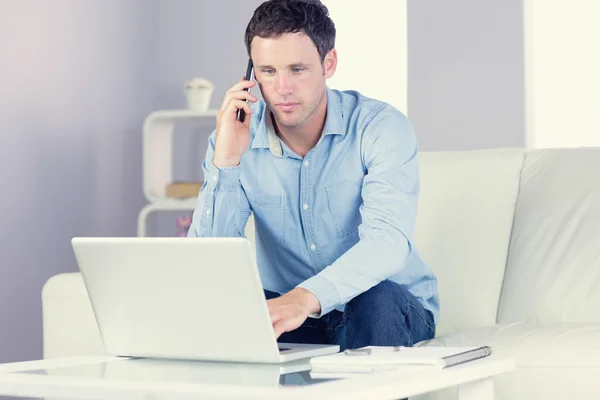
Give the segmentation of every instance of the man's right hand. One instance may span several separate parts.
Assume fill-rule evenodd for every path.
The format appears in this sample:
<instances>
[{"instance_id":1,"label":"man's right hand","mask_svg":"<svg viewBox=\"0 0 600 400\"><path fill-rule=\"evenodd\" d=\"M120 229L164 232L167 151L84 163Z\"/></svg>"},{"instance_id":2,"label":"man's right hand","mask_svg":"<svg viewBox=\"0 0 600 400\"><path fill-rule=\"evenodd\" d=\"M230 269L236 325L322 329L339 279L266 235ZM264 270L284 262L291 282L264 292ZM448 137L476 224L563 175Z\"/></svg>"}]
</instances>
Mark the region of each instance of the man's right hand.
<instances>
[{"instance_id":1,"label":"man's right hand","mask_svg":"<svg viewBox=\"0 0 600 400\"><path fill-rule=\"evenodd\" d=\"M216 134L215 151L213 160L213 164L217 167L231 167L236 166L240 163L241 157L248 147L250 139L249 125L251 117L251 108L245 101L256 102L257 97L242 89L255 87L256 81L247 81L243 76L242 80L228 90L226 94L220 110L217 116ZM236 116L238 109L242 109L246 112L246 117L243 123L237 120Z\"/></svg>"}]
</instances>

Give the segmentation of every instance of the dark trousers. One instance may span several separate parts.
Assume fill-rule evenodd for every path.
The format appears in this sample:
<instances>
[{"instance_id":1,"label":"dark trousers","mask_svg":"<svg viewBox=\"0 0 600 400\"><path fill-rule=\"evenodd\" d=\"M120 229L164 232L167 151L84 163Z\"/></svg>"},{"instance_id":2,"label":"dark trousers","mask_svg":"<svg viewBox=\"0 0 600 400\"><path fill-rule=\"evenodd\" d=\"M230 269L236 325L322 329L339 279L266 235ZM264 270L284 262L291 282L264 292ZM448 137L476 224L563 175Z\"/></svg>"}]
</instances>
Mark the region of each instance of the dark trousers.
<instances>
[{"instance_id":1,"label":"dark trousers","mask_svg":"<svg viewBox=\"0 0 600 400\"><path fill-rule=\"evenodd\" d=\"M353 349L371 345L376 346L411 346L419 341L431 339L435 336L435 326L432 313L424 308L406 288L391 281L384 281L349 301L343 312L334 310L318 319L309 317L300 327L293 331L284 333L279 337L278 342L285 343L338 344L342 351L348 348ZM265 290L265 295L267 299L277 298L279 294Z\"/></svg>"}]
</instances>

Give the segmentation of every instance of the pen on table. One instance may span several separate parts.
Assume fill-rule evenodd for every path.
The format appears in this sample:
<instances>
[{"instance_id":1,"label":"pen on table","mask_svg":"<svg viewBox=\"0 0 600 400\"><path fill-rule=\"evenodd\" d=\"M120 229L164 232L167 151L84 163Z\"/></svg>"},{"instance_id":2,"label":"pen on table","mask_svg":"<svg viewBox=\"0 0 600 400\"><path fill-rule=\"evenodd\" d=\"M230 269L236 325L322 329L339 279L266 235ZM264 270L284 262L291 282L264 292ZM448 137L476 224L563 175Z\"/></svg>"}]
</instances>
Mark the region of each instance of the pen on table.
<instances>
[{"instance_id":1,"label":"pen on table","mask_svg":"<svg viewBox=\"0 0 600 400\"><path fill-rule=\"evenodd\" d=\"M372 348L368 348L348 349L344 350L344 354L349 355L369 355L374 353L383 352L398 352L405 346L392 346L388 347Z\"/></svg>"}]
</instances>

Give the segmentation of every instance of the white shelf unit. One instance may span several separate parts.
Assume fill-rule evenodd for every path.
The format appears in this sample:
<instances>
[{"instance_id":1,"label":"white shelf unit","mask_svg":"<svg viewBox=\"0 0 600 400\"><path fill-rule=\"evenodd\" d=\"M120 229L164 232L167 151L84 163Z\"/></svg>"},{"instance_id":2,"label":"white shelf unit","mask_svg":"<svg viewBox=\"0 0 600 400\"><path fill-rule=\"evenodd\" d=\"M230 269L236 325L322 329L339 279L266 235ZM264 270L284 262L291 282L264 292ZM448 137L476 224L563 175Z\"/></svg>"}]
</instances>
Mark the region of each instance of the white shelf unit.
<instances>
[{"instance_id":1,"label":"white shelf unit","mask_svg":"<svg viewBox=\"0 0 600 400\"><path fill-rule=\"evenodd\" d=\"M147 219L150 214L157 211L170 211L189 210L193 210L195 207L197 199L195 198L187 198L185 199L166 199L157 201L149 204L142 208L139 214L137 232L139 237L143 237L147 236Z\"/></svg>"},{"instance_id":2,"label":"white shelf unit","mask_svg":"<svg viewBox=\"0 0 600 400\"><path fill-rule=\"evenodd\" d=\"M175 126L179 121L198 119L216 118L218 110L210 109L204 112L188 110L161 110L150 113L145 119L143 127L143 194L149 202L140 212L138 216L138 236L147 236L147 218L152 212L159 211L191 210L195 208L197 198L175 199L166 197L166 185L173 181L173 161L172 157L173 145L173 134Z\"/></svg>"}]
</instances>

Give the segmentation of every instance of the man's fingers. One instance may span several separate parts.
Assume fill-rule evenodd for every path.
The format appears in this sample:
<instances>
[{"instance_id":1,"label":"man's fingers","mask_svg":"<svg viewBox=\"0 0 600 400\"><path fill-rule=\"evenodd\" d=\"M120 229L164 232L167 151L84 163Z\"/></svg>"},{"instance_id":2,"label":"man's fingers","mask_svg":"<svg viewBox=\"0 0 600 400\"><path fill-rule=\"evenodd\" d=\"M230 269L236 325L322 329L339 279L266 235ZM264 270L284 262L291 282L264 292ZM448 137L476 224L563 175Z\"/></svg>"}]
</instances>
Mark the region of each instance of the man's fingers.
<instances>
[{"instance_id":1,"label":"man's fingers","mask_svg":"<svg viewBox=\"0 0 600 400\"><path fill-rule=\"evenodd\" d=\"M281 335L282 334L286 332L285 321L283 320L281 320L279 321L273 325L274 332L275 334L275 338L278 339Z\"/></svg>"},{"instance_id":2,"label":"man's fingers","mask_svg":"<svg viewBox=\"0 0 600 400\"><path fill-rule=\"evenodd\" d=\"M256 102L257 98L249 92L243 91L239 91L237 92L233 92L226 94L224 98L221 106L221 110L225 110L231 103L240 100L246 100L252 102Z\"/></svg>"},{"instance_id":3,"label":"man's fingers","mask_svg":"<svg viewBox=\"0 0 600 400\"><path fill-rule=\"evenodd\" d=\"M268 310L271 315L277 306L273 303L273 300L268 300L266 301Z\"/></svg>"},{"instance_id":4,"label":"man's fingers","mask_svg":"<svg viewBox=\"0 0 600 400\"><path fill-rule=\"evenodd\" d=\"M272 312L270 312L270 316L272 325L274 325L277 323L282 320L281 315L278 313L274 311Z\"/></svg>"},{"instance_id":5,"label":"man's fingers","mask_svg":"<svg viewBox=\"0 0 600 400\"><path fill-rule=\"evenodd\" d=\"M231 87L227 92L234 92L239 91L245 89L249 89L255 86L256 82L253 80L248 80L250 81L244 79L240 81Z\"/></svg>"},{"instance_id":6,"label":"man's fingers","mask_svg":"<svg viewBox=\"0 0 600 400\"><path fill-rule=\"evenodd\" d=\"M274 325L281 319L280 315L281 314L277 312L277 305L273 304L272 300L267 300L267 304L268 310L271 320L272 325Z\"/></svg>"},{"instance_id":7,"label":"man's fingers","mask_svg":"<svg viewBox=\"0 0 600 400\"><path fill-rule=\"evenodd\" d=\"M243 109L248 117L251 115L251 109L249 105L244 101L235 99L233 99L224 110L224 113L231 113L236 114L239 109Z\"/></svg>"},{"instance_id":8,"label":"man's fingers","mask_svg":"<svg viewBox=\"0 0 600 400\"><path fill-rule=\"evenodd\" d=\"M258 99L251 93L247 91L231 91L226 94L224 98L223 104L227 105L230 101L235 99L246 100L253 102L256 102Z\"/></svg>"}]
</instances>

